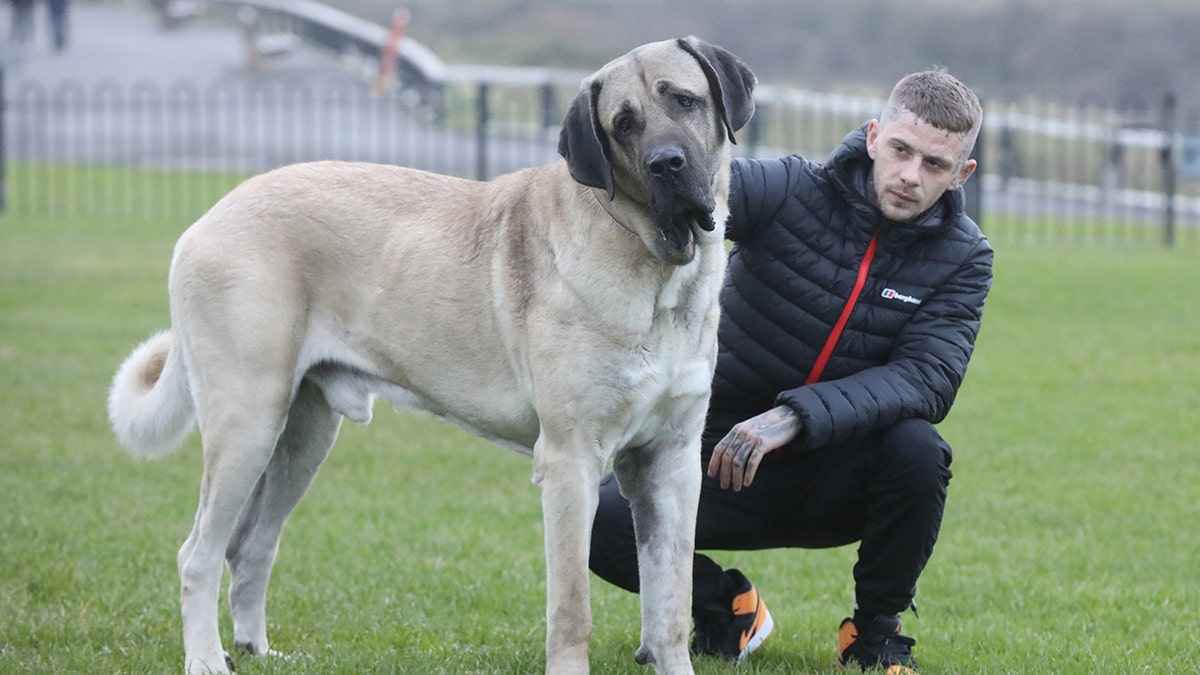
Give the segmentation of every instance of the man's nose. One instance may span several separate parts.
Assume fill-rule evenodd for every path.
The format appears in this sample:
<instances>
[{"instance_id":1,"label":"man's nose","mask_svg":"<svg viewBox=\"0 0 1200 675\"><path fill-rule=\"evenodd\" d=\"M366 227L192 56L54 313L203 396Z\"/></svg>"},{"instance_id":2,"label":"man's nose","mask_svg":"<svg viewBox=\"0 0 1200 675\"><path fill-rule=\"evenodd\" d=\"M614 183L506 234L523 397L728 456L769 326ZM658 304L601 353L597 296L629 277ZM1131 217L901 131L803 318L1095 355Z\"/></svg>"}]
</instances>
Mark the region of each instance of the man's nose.
<instances>
[{"instance_id":1,"label":"man's nose","mask_svg":"<svg viewBox=\"0 0 1200 675\"><path fill-rule=\"evenodd\" d=\"M918 158L914 158L902 164L900 176L905 183L913 185L918 184L920 180L920 174L921 160Z\"/></svg>"}]
</instances>

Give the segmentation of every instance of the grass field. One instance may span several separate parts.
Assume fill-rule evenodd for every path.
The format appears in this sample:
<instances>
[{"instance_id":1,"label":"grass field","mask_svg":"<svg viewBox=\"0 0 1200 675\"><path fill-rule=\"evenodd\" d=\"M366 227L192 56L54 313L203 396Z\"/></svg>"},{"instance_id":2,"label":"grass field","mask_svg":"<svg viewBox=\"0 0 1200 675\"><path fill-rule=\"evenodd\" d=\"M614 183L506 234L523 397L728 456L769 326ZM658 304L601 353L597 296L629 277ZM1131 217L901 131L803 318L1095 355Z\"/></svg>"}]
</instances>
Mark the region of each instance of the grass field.
<instances>
[{"instance_id":1,"label":"grass field","mask_svg":"<svg viewBox=\"0 0 1200 675\"><path fill-rule=\"evenodd\" d=\"M918 594L921 616L904 615L926 673L1200 673L1200 576L1195 572L1200 548L1200 313L1195 296L1195 251L999 248L995 287L970 375L943 433L955 448L954 478L942 537ZM167 323L166 271L182 222L94 222L80 218L50 220L0 216L0 644L1 673L167 673L182 667L174 553L190 528L199 481L199 443L194 435L181 452L157 463L135 462L118 450L105 421L104 400L110 375L133 344ZM526 458L489 446L439 422L380 409L369 427L347 424L329 462L285 534L269 605L273 645L292 659L241 660L240 673L540 673L545 624L539 500ZM776 616L777 632L739 673L834 673L834 633L851 602L853 547L815 552L717 553L718 561L744 569L758 584ZM596 673L647 673L632 661L638 634L636 597L594 582L593 668ZM733 672L728 664L698 660L698 674Z\"/></svg>"}]
</instances>

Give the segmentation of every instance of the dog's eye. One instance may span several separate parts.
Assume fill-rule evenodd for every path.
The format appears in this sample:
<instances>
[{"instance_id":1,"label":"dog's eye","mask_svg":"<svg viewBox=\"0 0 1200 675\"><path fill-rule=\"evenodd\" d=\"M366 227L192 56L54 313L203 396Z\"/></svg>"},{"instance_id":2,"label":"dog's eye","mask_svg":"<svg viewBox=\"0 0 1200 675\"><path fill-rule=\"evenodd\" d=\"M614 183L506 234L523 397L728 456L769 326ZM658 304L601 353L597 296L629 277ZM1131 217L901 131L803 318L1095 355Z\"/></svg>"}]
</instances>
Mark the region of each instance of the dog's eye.
<instances>
[{"instance_id":1,"label":"dog's eye","mask_svg":"<svg viewBox=\"0 0 1200 675\"><path fill-rule=\"evenodd\" d=\"M684 108L691 108L694 104L694 100L692 97L685 95L677 95L676 99L679 105Z\"/></svg>"},{"instance_id":2,"label":"dog's eye","mask_svg":"<svg viewBox=\"0 0 1200 675\"><path fill-rule=\"evenodd\" d=\"M622 134L628 134L632 129L633 124L631 116L627 115L623 115L618 117L615 123L614 127L617 133Z\"/></svg>"}]
</instances>

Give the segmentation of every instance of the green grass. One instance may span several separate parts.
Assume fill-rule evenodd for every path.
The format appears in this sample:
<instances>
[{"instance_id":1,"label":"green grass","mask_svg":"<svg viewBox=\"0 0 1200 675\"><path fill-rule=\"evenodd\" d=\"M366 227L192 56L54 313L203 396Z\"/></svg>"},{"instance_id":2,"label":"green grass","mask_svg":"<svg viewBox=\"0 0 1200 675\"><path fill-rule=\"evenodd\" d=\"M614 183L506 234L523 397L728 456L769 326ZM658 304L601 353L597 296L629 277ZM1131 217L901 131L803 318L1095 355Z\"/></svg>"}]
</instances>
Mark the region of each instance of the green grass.
<instances>
[{"instance_id":1,"label":"green grass","mask_svg":"<svg viewBox=\"0 0 1200 675\"><path fill-rule=\"evenodd\" d=\"M146 169L141 167L74 164L55 162L17 160L6 163L9 209L13 215L46 218L84 217L90 227L93 221L111 222L132 218L141 222L156 220L160 224L186 222L199 216L220 196L249 175L245 171L233 170L198 172L179 170Z\"/></svg>"},{"instance_id":2,"label":"green grass","mask_svg":"<svg viewBox=\"0 0 1200 675\"><path fill-rule=\"evenodd\" d=\"M1199 625L1200 473L1195 422L1200 403L1200 318L1194 296L1195 254L1147 247L1139 250L1000 248L995 285L972 370L943 432L955 448L954 479L941 539L918 594L922 615L905 617L926 673L1179 673L1200 671ZM183 451L157 463L136 462L119 451L105 423L104 400L110 375L133 344L167 322L166 271L174 241L186 222L146 218L128 222L78 217L44 218L11 214L0 218L0 612L0 673L176 673L182 664L174 554L191 525L199 481L199 442L194 436ZM539 495L529 481L529 461L434 421L380 409L369 427L348 424L313 489L291 518L273 580L269 611L272 644L294 660L241 660L241 673L533 673L543 668L544 604ZM853 547L831 550L716 554L718 561L744 569L759 585L776 616L777 632L739 673L832 673L836 624L850 610ZM636 598L595 581L592 662L596 673L646 673L632 662L639 632ZM727 664L698 660L698 673L732 673Z\"/></svg>"},{"instance_id":3,"label":"green grass","mask_svg":"<svg viewBox=\"0 0 1200 675\"><path fill-rule=\"evenodd\" d=\"M992 241L1011 245L1041 247L1102 248L1165 247L1167 238L1163 223L1157 220L1115 214L1101 217L1040 217L1011 211L1007 213L985 212L982 217L983 225ZM1200 229L1193 222L1180 222L1177 218L1172 246L1193 250L1200 241Z\"/></svg>"}]
</instances>

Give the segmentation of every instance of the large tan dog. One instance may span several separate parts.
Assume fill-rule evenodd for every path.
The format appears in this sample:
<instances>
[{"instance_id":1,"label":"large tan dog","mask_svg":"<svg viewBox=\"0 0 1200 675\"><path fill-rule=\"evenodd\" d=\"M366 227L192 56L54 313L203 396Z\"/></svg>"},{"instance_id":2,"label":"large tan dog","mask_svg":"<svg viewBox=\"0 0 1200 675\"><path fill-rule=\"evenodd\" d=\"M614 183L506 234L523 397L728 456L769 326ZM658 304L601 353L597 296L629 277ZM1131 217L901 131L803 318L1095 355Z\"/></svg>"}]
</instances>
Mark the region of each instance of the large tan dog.
<instances>
[{"instance_id":1,"label":"large tan dog","mask_svg":"<svg viewBox=\"0 0 1200 675\"><path fill-rule=\"evenodd\" d=\"M632 506L639 538L643 630L637 659L665 673L692 673L687 647L695 516L700 478L699 442L713 370L732 136L752 115L754 75L732 54L691 37L645 45L611 62L584 81L563 125L558 149L566 160L481 183L390 166L329 162L294 165L249 180L231 192L183 234L175 249L169 283L173 327L140 345L116 373L109 400L110 419L121 442L143 456L174 448L198 420L205 464L194 528L178 553L186 669L191 674L228 671L217 627L222 563L228 563L235 646L256 654L268 652L264 599L282 528L330 450L343 417L366 423L375 398L437 414L489 440L533 455L533 480L542 490L547 566L547 673L586 673L591 622L587 560L599 479L609 459Z\"/></svg>"}]
</instances>

